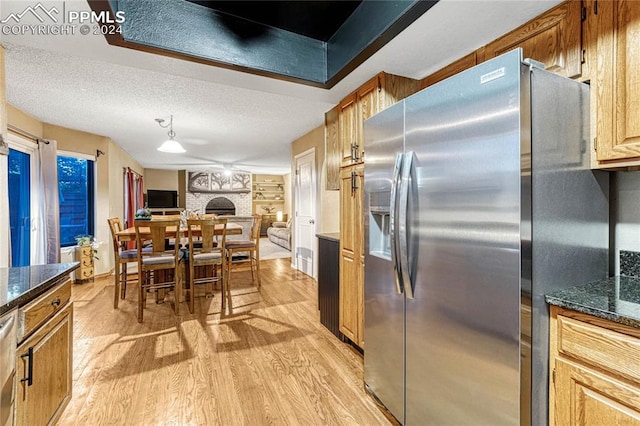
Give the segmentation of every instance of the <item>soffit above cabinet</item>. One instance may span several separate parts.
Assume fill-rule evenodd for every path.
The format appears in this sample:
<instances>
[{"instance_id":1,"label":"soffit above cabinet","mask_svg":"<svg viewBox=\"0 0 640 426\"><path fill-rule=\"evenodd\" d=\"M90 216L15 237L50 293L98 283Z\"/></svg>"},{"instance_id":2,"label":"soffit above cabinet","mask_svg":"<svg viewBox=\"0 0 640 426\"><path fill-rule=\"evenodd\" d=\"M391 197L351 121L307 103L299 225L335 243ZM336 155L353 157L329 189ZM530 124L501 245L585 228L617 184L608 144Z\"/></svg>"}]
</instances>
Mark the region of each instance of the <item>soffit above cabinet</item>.
<instances>
[{"instance_id":1,"label":"soffit above cabinet","mask_svg":"<svg viewBox=\"0 0 640 426\"><path fill-rule=\"evenodd\" d=\"M105 37L110 44L184 59L323 88L329 89L433 6L437 1L404 0L396 1L242 1L132 0L104 1L90 0L89 4L96 13L108 11L108 16L116 16L115 12L123 13L125 18L120 25L121 33L106 34Z\"/></svg>"}]
</instances>

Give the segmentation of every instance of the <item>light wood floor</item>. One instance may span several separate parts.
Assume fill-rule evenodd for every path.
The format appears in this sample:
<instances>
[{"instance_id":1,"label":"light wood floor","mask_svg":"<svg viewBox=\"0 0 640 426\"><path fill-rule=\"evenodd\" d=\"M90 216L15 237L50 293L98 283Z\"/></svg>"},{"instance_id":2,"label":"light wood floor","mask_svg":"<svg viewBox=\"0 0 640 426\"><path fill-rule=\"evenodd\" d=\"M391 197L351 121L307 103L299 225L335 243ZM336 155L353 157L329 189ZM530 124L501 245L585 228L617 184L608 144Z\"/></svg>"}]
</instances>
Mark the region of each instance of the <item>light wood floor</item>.
<instances>
[{"instance_id":1,"label":"light wood floor","mask_svg":"<svg viewBox=\"0 0 640 426\"><path fill-rule=\"evenodd\" d=\"M130 425L288 425L386 425L390 424L363 389L363 358L339 340L320 324L317 306L317 285L312 279L289 268L290 259L261 261L262 285L260 292L252 286L249 271L234 272L232 279L233 312L220 316L220 294L217 290L213 298L200 297L196 298L196 315L189 314L187 304L182 302L179 316L174 315L171 294L165 304L157 304L149 296L142 325L136 319L136 288L131 288L117 310L112 307L113 290L112 277L73 287L74 319L73 397L58 424L100 425L105 424Z\"/></svg>"}]
</instances>

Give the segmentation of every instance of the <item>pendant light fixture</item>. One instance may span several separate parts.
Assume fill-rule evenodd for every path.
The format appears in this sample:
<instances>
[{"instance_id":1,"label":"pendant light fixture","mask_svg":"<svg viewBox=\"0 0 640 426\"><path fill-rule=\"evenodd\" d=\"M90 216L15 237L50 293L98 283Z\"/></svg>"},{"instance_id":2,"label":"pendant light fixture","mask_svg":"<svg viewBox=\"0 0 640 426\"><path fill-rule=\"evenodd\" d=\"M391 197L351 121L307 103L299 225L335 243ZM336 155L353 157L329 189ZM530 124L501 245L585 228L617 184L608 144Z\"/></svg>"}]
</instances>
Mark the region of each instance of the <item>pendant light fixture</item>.
<instances>
[{"instance_id":1,"label":"pendant light fixture","mask_svg":"<svg viewBox=\"0 0 640 426\"><path fill-rule=\"evenodd\" d=\"M161 146L156 149L159 151L169 153L182 153L186 152L179 142L175 140L175 133L172 127L172 116L171 114L169 124L163 125L166 120L160 118L156 118L155 121L163 128L170 128L168 133L169 139L164 142Z\"/></svg>"}]
</instances>

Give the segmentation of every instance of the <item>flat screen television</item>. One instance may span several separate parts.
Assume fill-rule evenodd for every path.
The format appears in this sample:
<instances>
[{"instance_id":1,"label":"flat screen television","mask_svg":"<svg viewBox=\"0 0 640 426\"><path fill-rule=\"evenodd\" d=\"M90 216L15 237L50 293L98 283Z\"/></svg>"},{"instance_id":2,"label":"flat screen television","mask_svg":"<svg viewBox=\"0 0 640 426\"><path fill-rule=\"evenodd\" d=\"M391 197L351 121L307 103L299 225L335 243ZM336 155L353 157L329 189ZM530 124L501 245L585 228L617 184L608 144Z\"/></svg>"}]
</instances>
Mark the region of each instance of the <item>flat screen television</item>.
<instances>
[{"instance_id":1,"label":"flat screen television","mask_svg":"<svg viewBox=\"0 0 640 426\"><path fill-rule=\"evenodd\" d=\"M148 208L178 208L178 192L174 190L147 190L147 204Z\"/></svg>"}]
</instances>

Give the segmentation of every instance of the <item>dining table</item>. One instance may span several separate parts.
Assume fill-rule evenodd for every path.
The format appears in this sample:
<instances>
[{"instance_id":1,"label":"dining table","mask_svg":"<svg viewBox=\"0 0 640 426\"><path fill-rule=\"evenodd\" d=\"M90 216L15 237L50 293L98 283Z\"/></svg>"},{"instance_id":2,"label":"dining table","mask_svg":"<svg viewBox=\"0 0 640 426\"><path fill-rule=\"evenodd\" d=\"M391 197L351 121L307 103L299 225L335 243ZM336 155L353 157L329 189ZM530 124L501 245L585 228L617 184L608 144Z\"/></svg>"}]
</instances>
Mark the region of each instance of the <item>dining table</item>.
<instances>
[{"instance_id":1,"label":"dining table","mask_svg":"<svg viewBox=\"0 0 640 426\"><path fill-rule=\"evenodd\" d=\"M116 234L119 241L123 242L136 241L136 232L135 227L130 227L120 231ZM232 222L226 222L226 235L241 235L243 231L243 226ZM144 227L139 227L142 239L150 238L151 235L150 228ZM166 228L166 234L169 236L175 236L177 230L175 226L171 226ZM221 235L225 225L223 224L215 224L215 235ZM162 290L156 292L156 302L158 303L164 299L164 291ZM182 239L188 235L188 228L184 227L180 227L179 229ZM194 227L193 230L194 236L200 236L198 227ZM206 269L205 273L210 273L212 272ZM185 300L179 300L179 302L183 302ZM159 278L162 280L165 278Z\"/></svg>"},{"instance_id":2,"label":"dining table","mask_svg":"<svg viewBox=\"0 0 640 426\"><path fill-rule=\"evenodd\" d=\"M136 234L135 227L130 227L116 233L119 241L127 242L136 240ZM227 222L226 227L226 235L240 235L243 231L243 226L232 222ZM141 227L140 232L143 238L151 237L150 228ZM218 235L222 234L224 224L217 224L215 227L215 234ZM176 231L176 227L172 226L167 228L167 234L171 235L175 235ZM182 236L186 236L189 230L185 227L181 227L180 232ZM196 226L194 229L194 235L198 236L198 230Z\"/></svg>"}]
</instances>

